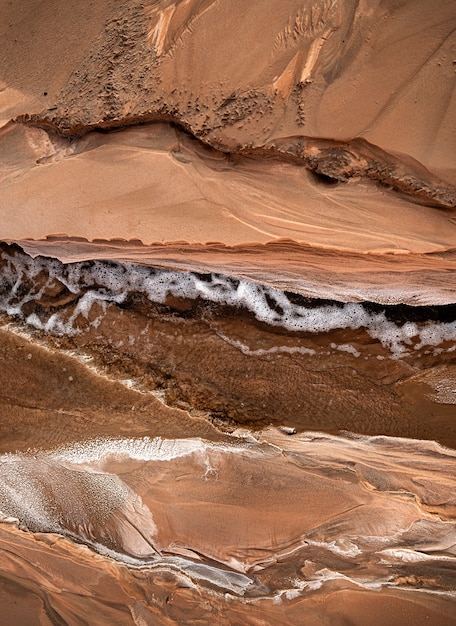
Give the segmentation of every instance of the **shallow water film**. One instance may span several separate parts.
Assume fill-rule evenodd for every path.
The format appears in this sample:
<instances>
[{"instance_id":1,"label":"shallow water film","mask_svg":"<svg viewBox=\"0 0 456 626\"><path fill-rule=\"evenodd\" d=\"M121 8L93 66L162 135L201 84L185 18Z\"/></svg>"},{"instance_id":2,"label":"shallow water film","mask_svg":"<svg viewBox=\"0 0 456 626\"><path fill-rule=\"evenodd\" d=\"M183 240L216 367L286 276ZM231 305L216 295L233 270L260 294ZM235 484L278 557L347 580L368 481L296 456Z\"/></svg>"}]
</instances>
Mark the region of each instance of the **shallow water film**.
<instances>
[{"instance_id":1,"label":"shallow water film","mask_svg":"<svg viewBox=\"0 0 456 626\"><path fill-rule=\"evenodd\" d=\"M355 0L101 0L0 2L0 624L7 626L172 626L180 624L234 626L456 626L456 12L453 0L388 0L368 3Z\"/></svg>"},{"instance_id":2,"label":"shallow water film","mask_svg":"<svg viewBox=\"0 0 456 626\"><path fill-rule=\"evenodd\" d=\"M2 362L1 489L2 592L11 624L25 611L16 599L27 598L27 620L38 623L79 623L89 605L101 623L345 623L421 623L453 623L456 574L456 494L454 409L456 402L455 330L454 307L424 308L406 321L404 307L315 301L223 275L201 275L112 262L63 263L41 257L33 259L16 247L3 247L1 256Z\"/></svg>"}]
</instances>

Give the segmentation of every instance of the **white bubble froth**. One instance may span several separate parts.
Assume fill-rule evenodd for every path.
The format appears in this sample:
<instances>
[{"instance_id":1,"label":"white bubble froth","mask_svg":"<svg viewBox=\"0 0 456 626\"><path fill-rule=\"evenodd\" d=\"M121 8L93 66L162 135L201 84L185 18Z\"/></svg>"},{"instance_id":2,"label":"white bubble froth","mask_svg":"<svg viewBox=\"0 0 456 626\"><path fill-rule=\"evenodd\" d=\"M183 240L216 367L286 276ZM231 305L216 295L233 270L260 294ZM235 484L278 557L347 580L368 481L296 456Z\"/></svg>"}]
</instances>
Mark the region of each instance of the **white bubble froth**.
<instances>
[{"instance_id":1,"label":"white bubble froth","mask_svg":"<svg viewBox=\"0 0 456 626\"><path fill-rule=\"evenodd\" d=\"M359 303L338 303L309 307L292 302L284 292L245 280L214 274L203 276L188 272L165 270L123 263L98 261L64 265L57 260L38 257L34 259L24 254L2 252L0 256L3 266L0 275L0 310L10 315L21 317L34 328L59 335L80 333L75 321L81 318L94 328L99 325L109 303L122 304L130 294L141 294L153 303L165 303L168 297L191 299L200 298L210 302L246 309L259 321L293 331L320 333L339 329L364 330L397 357L427 346L435 347L443 342L456 342L456 322L428 322L419 324L411 322L400 325L388 320L384 312L371 312ZM25 313L27 303L40 300L56 284L61 285L77 297L70 317L58 311L47 316ZM355 350L346 343L336 349L355 354ZM37 281L37 277L45 275L46 280Z\"/></svg>"}]
</instances>

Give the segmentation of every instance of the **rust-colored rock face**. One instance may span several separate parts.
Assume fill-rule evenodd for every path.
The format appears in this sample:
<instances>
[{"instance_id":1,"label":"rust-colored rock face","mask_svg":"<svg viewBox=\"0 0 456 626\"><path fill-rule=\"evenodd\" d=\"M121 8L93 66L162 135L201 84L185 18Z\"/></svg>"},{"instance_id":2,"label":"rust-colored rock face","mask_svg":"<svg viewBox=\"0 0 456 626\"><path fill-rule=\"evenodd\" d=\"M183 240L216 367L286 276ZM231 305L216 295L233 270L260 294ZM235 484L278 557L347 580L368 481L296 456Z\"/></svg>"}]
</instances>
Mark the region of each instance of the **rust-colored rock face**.
<instances>
[{"instance_id":1,"label":"rust-colored rock face","mask_svg":"<svg viewBox=\"0 0 456 626\"><path fill-rule=\"evenodd\" d=\"M187 624L410 626L456 624L456 99L456 9L453 1L260 0L109 0L73 3L0 0L0 597L3 625L117 624L137 626Z\"/></svg>"}]
</instances>

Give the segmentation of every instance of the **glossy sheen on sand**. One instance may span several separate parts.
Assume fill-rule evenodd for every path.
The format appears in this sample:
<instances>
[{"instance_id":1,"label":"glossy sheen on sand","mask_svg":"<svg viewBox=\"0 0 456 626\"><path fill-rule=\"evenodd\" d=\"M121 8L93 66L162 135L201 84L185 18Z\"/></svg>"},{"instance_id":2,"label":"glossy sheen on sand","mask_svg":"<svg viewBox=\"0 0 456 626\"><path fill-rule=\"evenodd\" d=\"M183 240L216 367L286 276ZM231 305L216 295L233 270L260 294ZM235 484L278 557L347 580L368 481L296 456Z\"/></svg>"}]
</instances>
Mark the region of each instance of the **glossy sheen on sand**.
<instances>
[{"instance_id":1,"label":"glossy sheen on sand","mask_svg":"<svg viewBox=\"0 0 456 626\"><path fill-rule=\"evenodd\" d=\"M449 626L456 623L456 462L456 12L454 0L267 0L108 0L0 2L0 620L5 626L231 624L306 626Z\"/></svg>"},{"instance_id":2,"label":"glossy sheen on sand","mask_svg":"<svg viewBox=\"0 0 456 626\"><path fill-rule=\"evenodd\" d=\"M426 620L440 618L452 623L451 608L454 580L454 454L437 446L384 438L338 438L313 434L291 437L272 430L262 433L258 439L237 437L232 442L215 444L198 439L101 439L34 455L3 455L0 459L4 481L0 491L1 507L11 526L3 525L2 539L12 544L4 561L7 571L12 573L14 561L24 574L30 565L26 536L20 542L13 519L36 533L57 533L88 545L102 556L93 555L107 586L98 590L93 600L101 614L112 611L105 590L119 586L124 596L124 623L135 623L136 610L161 624L179 615L179 590L186 590L193 602L206 593L211 599L212 620L223 619L223 605L228 602L234 615L245 612L244 623L273 623L276 618L285 623L324 623L324 617L312 616L314 604L324 602L331 616L331 603L343 588L348 595L364 592L367 606L375 593L384 598L386 614L390 596L400 604L416 598ZM67 623L77 620L77 604L72 596L78 593L80 566L69 570L67 603L61 602L49 583L41 583L45 612L61 616ZM89 554L56 537L37 534L34 548L40 555L43 574L62 560L81 557L87 562ZM152 604L136 596L146 583L155 590ZM208 616L206 608L187 615L187 624ZM49 562L49 540L57 542L55 558ZM350 603L339 608L340 617L350 614ZM130 595L133 582L137 588L135 602ZM27 592L39 602L39 598L32 586ZM85 583L88 592L94 593L90 579ZM272 604L272 615L267 616L266 605Z\"/></svg>"}]
</instances>

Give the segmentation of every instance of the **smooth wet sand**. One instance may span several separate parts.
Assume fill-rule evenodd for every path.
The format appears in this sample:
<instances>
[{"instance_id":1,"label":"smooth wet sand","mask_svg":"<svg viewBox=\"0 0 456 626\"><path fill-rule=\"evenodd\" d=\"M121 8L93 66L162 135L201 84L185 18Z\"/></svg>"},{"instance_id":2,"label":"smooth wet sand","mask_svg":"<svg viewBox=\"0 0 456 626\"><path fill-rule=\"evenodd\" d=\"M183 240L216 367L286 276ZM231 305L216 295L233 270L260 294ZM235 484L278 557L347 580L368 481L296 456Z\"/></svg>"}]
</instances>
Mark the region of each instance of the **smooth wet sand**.
<instances>
[{"instance_id":1,"label":"smooth wet sand","mask_svg":"<svg viewBox=\"0 0 456 626\"><path fill-rule=\"evenodd\" d=\"M439 626L455 624L455 418L456 188L455 9L452 0L361 3L354 0L282 0L238 2L234 0L107 0L64 5L53 0L12 3L0 0L0 303L0 600L6 625L35 624L226 624L332 626ZM192 298L182 295L183 274L165 298L149 299L146 282L133 286L141 271L132 264L197 272L201 290ZM319 324L339 315L343 302L355 312L323 332L286 330L287 305L304 302ZM244 295L263 289L258 311L246 298L240 307L214 296L217 289L231 298L242 280ZM94 259L102 260L102 279L90 270ZM269 287L292 293L276 300ZM392 305L387 312L371 303Z\"/></svg>"}]
</instances>

